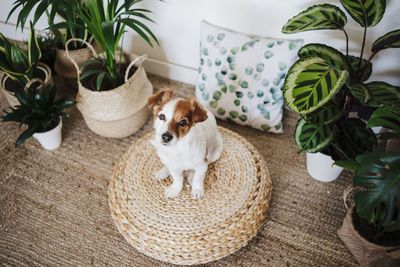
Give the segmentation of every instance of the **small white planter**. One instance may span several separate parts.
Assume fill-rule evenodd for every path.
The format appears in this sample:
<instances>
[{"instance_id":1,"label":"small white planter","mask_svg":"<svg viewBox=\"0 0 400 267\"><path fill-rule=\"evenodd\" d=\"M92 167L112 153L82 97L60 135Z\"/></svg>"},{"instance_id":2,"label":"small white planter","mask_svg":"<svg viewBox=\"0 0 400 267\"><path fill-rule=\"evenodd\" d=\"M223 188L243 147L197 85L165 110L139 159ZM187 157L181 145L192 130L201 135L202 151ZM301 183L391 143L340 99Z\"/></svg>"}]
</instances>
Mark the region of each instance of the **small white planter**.
<instances>
[{"instance_id":1,"label":"small white planter","mask_svg":"<svg viewBox=\"0 0 400 267\"><path fill-rule=\"evenodd\" d=\"M332 165L334 162L330 156L325 155L321 153L306 153L307 163L307 170L310 175L315 179L322 182L330 182L336 180L340 174L344 169L335 165Z\"/></svg>"},{"instance_id":2,"label":"small white planter","mask_svg":"<svg viewBox=\"0 0 400 267\"><path fill-rule=\"evenodd\" d=\"M60 117L60 120L57 126L51 130L46 132L32 134L34 138L39 141L43 148L47 150L52 150L56 149L60 146L62 139L62 131L61 133L62 125L62 121Z\"/></svg>"}]
</instances>

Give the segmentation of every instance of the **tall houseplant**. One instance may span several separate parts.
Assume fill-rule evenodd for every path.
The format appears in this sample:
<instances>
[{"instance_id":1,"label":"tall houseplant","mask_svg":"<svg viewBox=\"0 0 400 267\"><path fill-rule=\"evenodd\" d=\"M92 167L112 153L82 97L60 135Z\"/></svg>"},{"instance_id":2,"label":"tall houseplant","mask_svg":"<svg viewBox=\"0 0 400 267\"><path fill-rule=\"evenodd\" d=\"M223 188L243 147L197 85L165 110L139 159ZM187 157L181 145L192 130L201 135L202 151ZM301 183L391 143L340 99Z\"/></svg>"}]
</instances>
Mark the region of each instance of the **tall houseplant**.
<instances>
[{"instance_id":1,"label":"tall houseplant","mask_svg":"<svg viewBox=\"0 0 400 267\"><path fill-rule=\"evenodd\" d=\"M118 46L128 28L132 29L152 46L152 39L157 43L157 39L150 29L142 22L136 18L153 22L146 14L149 10L134 7L143 0L128 0L124 1L114 0L86 0L79 14L97 45L102 50L98 56L92 48L95 57L83 64L81 68L76 63L79 90L77 96L78 106L89 128L98 134L107 137L122 138L130 135L137 131L147 120L150 114L146 107L146 100L152 93L152 86L148 79L142 64L146 57L145 55L139 57L122 51ZM133 69L134 64L137 68ZM73 41L78 39L70 39Z\"/></svg>"},{"instance_id":2,"label":"tall houseplant","mask_svg":"<svg viewBox=\"0 0 400 267\"><path fill-rule=\"evenodd\" d=\"M365 30L359 56L349 55L348 46L349 39L345 27L347 20L345 13L335 6L330 4L316 5L311 7L290 19L282 29L284 33L290 34L304 31L330 29L343 31L346 39L346 50L345 54L332 47L320 43L308 44L299 50L299 60L293 64L288 73L283 88L284 98L287 106L301 116L297 124L295 132L295 141L301 148L300 152L304 151L312 153L320 152L330 156L335 160L354 160L358 155L375 150L376 138L371 129L366 128L365 121L377 107L396 105L400 98L399 87L383 82L377 81L366 83L372 72L372 65L371 61L378 52L387 48L400 47L400 30L391 31L375 41L372 47L372 55L367 59L363 59L367 29L379 23L383 16L386 4L384 0L363 1L347 0L341 0L342 5L350 15Z\"/></svg>"},{"instance_id":3,"label":"tall houseplant","mask_svg":"<svg viewBox=\"0 0 400 267\"><path fill-rule=\"evenodd\" d=\"M27 83L34 78L40 78L44 80L46 85L52 82L51 71L47 65L39 62L42 54L37 40L35 31L32 22L30 24L30 36L28 42L27 48L26 50L20 47L16 44L9 41L4 35L0 33L0 68L5 74L1 80L1 88L11 106L18 104L18 101L10 94L18 87L22 87Z\"/></svg>"}]
</instances>

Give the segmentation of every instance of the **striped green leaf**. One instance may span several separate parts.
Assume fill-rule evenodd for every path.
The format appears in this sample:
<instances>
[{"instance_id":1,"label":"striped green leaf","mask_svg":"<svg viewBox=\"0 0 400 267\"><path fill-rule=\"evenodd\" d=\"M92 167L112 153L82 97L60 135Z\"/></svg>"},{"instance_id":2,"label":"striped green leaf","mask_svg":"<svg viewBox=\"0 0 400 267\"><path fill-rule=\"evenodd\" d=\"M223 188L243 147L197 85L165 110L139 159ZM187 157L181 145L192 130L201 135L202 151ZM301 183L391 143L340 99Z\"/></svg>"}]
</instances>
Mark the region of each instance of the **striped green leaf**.
<instances>
[{"instance_id":1,"label":"striped green leaf","mask_svg":"<svg viewBox=\"0 0 400 267\"><path fill-rule=\"evenodd\" d=\"M332 99L345 83L348 76L348 72L343 70L339 70L323 59L318 57L307 56L300 59L291 67L286 77L283 89L284 98L288 107L302 115L304 115L314 111Z\"/></svg>"},{"instance_id":2,"label":"striped green leaf","mask_svg":"<svg viewBox=\"0 0 400 267\"><path fill-rule=\"evenodd\" d=\"M369 106L378 107L385 105L400 106L400 87L391 85L385 82L384 82L377 81L369 83L365 84L365 85L368 89L371 96L371 100L368 103Z\"/></svg>"},{"instance_id":3,"label":"striped green leaf","mask_svg":"<svg viewBox=\"0 0 400 267\"><path fill-rule=\"evenodd\" d=\"M353 159L359 155L369 152L373 150L376 144L376 137L372 130L367 128L365 123L359 119L355 118L351 118L347 120L347 121L341 132L339 132L340 138L339 142L344 151L349 158Z\"/></svg>"},{"instance_id":4,"label":"striped green leaf","mask_svg":"<svg viewBox=\"0 0 400 267\"><path fill-rule=\"evenodd\" d=\"M313 30L332 29L343 29L347 21L346 15L337 7L333 5L327 4L320 5L315 5L300 13L289 20L282 28L282 32L288 34L300 32Z\"/></svg>"},{"instance_id":5,"label":"striped green leaf","mask_svg":"<svg viewBox=\"0 0 400 267\"><path fill-rule=\"evenodd\" d=\"M344 110L340 108L332 102L329 102L315 111L306 115L303 117L308 123L319 124L330 124L337 121L338 120L344 115Z\"/></svg>"},{"instance_id":6,"label":"striped green leaf","mask_svg":"<svg viewBox=\"0 0 400 267\"><path fill-rule=\"evenodd\" d=\"M30 22L30 37L28 41L28 52L29 64L32 65L36 65L40 59L41 57L41 53L40 49L36 35L32 22Z\"/></svg>"},{"instance_id":7,"label":"striped green leaf","mask_svg":"<svg viewBox=\"0 0 400 267\"><path fill-rule=\"evenodd\" d=\"M392 31L379 38L374 42L372 46L371 51L375 53L383 49L390 48L399 48L400 46L400 29L399 29Z\"/></svg>"},{"instance_id":8,"label":"striped green leaf","mask_svg":"<svg viewBox=\"0 0 400 267\"><path fill-rule=\"evenodd\" d=\"M301 58L307 56L313 56L321 58L336 68L340 70L348 70L348 68L345 56L339 51L329 46L321 44L316 43L312 43L304 46L299 50L298 54L299 58Z\"/></svg>"},{"instance_id":9,"label":"striped green leaf","mask_svg":"<svg viewBox=\"0 0 400 267\"><path fill-rule=\"evenodd\" d=\"M361 63L360 68L363 72L358 76L356 76L359 63L359 57L351 56L351 55L348 57L348 61L350 65L350 78L353 84L354 83L358 83L366 81L371 76L372 72L372 63L367 61L366 59L362 59Z\"/></svg>"},{"instance_id":10,"label":"striped green leaf","mask_svg":"<svg viewBox=\"0 0 400 267\"><path fill-rule=\"evenodd\" d=\"M349 88L351 93L361 104L366 105L370 100L370 94L368 89L366 85L365 87L365 84L351 84L353 85L349 85Z\"/></svg>"},{"instance_id":11,"label":"striped green leaf","mask_svg":"<svg viewBox=\"0 0 400 267\"><path fill-rule=\"evenodd\" d=\"M368 27L376 25L382 18L385 11L386 4L386 0L340 0L341 3L346 10L355 21L363 27L366 26Z\"/></svg>"},{"instance_id":12,"label":"striped green leaf","mask_svg":"<svg viewBox=\"0 0 400 267\"><path fill-rule=\"evenodd\" d=\"M330 144L333 139L335 134L333 130L330 125L322 125L314 124L306 122L302 117L297 123L295 131L295 142L299 145L301 149L298 153L305 151L308 152L313 153L321 151Z\"/></svg>"},{"instance_id":13,"label":"striped green leaf","mask_svg":"<svg viewBox=\"0 0 400 267\"><path fill-rule=\"evenodd\" d=\"M380 126L392 129L393 130L398 133L400 133L400 108L398 107L382 107L384 108L379 108L373 112L373 113L369 119L367 125L368 128L375 127L380 127Z\"/></svg>"}]
</instances>

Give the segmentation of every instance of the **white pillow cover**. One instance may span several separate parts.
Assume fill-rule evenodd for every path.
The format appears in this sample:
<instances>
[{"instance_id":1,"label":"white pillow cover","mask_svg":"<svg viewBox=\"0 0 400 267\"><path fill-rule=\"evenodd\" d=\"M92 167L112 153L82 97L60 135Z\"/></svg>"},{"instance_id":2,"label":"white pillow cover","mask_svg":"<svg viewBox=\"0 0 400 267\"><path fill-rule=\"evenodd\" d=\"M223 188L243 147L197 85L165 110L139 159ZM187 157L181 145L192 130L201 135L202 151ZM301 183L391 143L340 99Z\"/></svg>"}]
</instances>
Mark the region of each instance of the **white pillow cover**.
<instances>
[{"instance_id":1,"label":"white pillow cover","mask_svg":"<svg viewBox=\"0 0 400 267\"><path fill-rule=\"evenodd\" d=\"M285 40L253 36L218 27L203 21L201 30L200 53L200 62L198 82L196 88L196 98L219 118L273 133L282 133L282 108L283 104L282 89L284 79L289 67L293 64L297 57L297 53L304 40Z\"/></svg>"}]
</instances>

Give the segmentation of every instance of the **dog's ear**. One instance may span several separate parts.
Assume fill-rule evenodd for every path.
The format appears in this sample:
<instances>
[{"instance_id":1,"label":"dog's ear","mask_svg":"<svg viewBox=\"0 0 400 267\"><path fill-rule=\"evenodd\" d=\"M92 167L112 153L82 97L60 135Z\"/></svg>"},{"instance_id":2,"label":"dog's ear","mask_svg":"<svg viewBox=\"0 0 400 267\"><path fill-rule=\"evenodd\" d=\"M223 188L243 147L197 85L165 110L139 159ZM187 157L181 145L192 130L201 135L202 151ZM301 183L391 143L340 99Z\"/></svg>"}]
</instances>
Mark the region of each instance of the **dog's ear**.
<instances>
[{"instance_id":1,"label":"dog's ear","mask_svg":"<svg viewBox=\"0 0 400 267\"><path fill-rule=\"evenodd\" d=\"M164 89L152 95L148 98L148 103L150 107L151 111L155 112L154 111L156 107L170 100L172 96L173 92L173 90L169 89Z\"/></svg>"},{"instance_id":2,"label":"dog's ear","mask_svg":"<svg viewBox=\"0 0 400 267\"><path fill-rule=\"evenodd\" d=\"M196 100L194 96L190 96L189 95L188 100L191 105L192 109L192 121L196 123L204 121L208 118L206 109Z\"/></svg>"}]
</instances>

